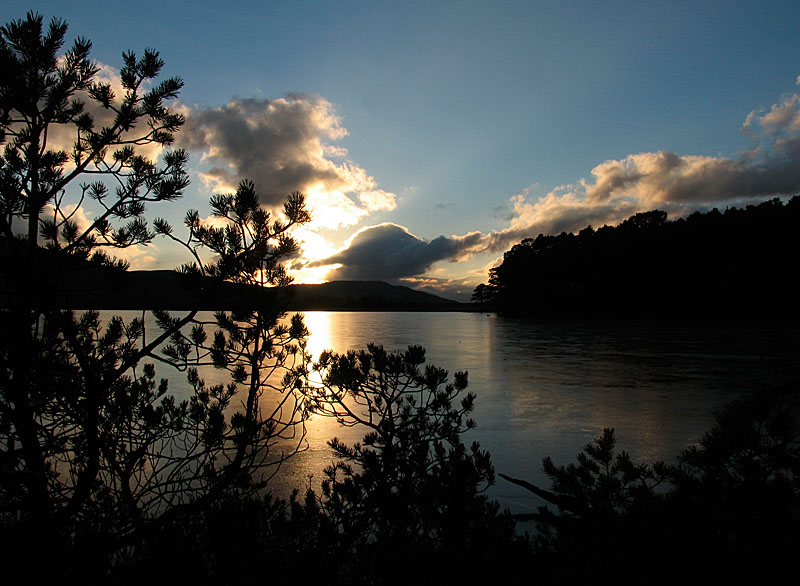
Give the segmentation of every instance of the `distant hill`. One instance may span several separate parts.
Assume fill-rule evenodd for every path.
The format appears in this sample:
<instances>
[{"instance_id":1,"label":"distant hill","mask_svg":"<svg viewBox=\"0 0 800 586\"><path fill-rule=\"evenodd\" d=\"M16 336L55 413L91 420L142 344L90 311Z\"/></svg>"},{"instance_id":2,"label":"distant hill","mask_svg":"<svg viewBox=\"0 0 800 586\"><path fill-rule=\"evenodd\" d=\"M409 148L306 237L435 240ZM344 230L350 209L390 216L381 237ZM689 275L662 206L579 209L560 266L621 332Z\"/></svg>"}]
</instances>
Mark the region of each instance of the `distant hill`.
<instances>
[{"instance_id":1,"label":"distant hill","mask_svg":"<svg viewBox=\"0 0 800 586\"><path fill-rule=\"evenodd\" d=\"M217 284L210 280L187 277L170 270L140 271L123 271L99 267L84 262L61 275L49 275L42 287L47 304L78 309L178 309L228 310L260 303L277 303L280 294L280 303L289 310L384 310L401 311L405 310L428 311L469 310L472 306L408 288L377 281L339 281L320 284L305 284L291 285L286 291L228 283ZM12 283L0 284L0 299L7 308L14 295Z\"/></svg>"},{"instance_id":2,"label":"distant hill","mask_svg":"<svg viewBox=\"0 0 800 586\"><path fill-rule=\"evenodd\" d=\"M398 286L378 281L334 281L321 284L300 284L290 286L290 305L293 309L314 310L379 310L383 309L400 310L462 310L471 306L424 292L417 291L404 286Z\"/></svg>"}]
</instances>

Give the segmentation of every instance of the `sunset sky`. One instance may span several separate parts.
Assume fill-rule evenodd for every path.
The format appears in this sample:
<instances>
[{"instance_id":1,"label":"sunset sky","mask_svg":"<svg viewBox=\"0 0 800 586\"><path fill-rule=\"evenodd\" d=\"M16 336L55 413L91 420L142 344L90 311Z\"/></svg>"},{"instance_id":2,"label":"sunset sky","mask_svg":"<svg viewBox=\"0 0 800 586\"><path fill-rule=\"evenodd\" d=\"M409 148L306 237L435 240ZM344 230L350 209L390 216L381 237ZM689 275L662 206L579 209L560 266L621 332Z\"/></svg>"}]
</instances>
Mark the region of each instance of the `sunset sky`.
<instances>
[{"instance_id":1,"label":"sunset sky","mask_svg":"<svg viewBox=\"0 0 800 586\"><path fill-rule=\"evenodd\" d=\"M194 208L207 217L209 194L233 190L241 178L253 179L266 204L277 205L290 190L307 193L314 221L302 231L303 253L292 265L300 282L333 279L383 280L436 291L463 301L509 247L526 237L616 223L638 211L662 208L675 218L698 209L736 205L800 192L800 2L382 2L93 2L17 2L4 2L3 22L24 17L28 9L67 20L70 42L77 34L93 40L92 57L103 65L102 75L113 81L124 50L158 49L166 64L163 76L180 76L186 83L176 107L188 117L176 145L190 150L192 185L181 201L148 210L179 225L185 209ZM128 255L134 269L171 268L189 259L162 240Z\"/></svg>"}]
</instances>

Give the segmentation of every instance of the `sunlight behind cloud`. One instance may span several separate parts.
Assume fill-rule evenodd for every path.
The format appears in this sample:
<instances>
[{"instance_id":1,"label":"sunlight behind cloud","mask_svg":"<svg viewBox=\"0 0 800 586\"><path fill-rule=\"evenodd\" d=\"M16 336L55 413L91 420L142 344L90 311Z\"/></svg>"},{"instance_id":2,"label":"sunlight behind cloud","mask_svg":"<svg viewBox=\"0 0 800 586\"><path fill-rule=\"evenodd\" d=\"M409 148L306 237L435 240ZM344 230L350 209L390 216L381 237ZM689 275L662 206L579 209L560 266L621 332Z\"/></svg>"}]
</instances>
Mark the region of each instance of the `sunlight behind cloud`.
<instances>
[{"instance_id":1,"label":"sunlight behind cloud","mask_svg":"<svg viewBox=\"0 0 800 586\"><path fill-rule=\"evenodd\" d=\"M298 228L293 231L293 236L300 244L305 259L309 261L313 261L328 257L336 252L336 247L321 235L307 225Z\"/></svg>"},{"instance_id":2,"label":"sunlight behind cloud","mask_svg":"<svg viewBox=\"0 0 800 586\"><path fill-rule=\"evenodd\" d=\"M333 161L347 156L347 149L330 142L340 140L348 134L332 104L320 95L288 94L280 99L234 99L223 106L215 108L189 107L187 114L187 123L178 137L180 146L201 154L203 167L197 171L205 185L214 190L231 191L242 177L252 180L266 205L280 205L287 194L293 191L306 192L318 223L332 228L353 225L362 217L374 211L395 209L395 194L378 189L376 180L356 163L350 160Z\"/></svg>"},{"instance_id":3,"label":"sunlight behind cloud","mask_svg":"<svg viewBox=\"0 0 800 586\"><path fill-rule=\"evenodd\" d=\"M559 186L543 194L537 194L541 186L535 183L510 198L511 213L506 228L486 233L474 232L425 240L414 235L405 227L387 223L360 229L341 251L325 260L344 265L333 273L340 278L365 278L372 273L383 279L400 279L432 287L450 287L450 283L425 283L425 279L436 279L434 263L446 260L461 263L476 254L498 254L525 238L534 238L539 234L555 234L578 231L588 226L614 225L639 212L660 209L677 218L712 206L745 205L778 196L787 196L800 191L800 97L796 93L783 97L769 109L750 112L741 130L754 141L754 148L735 157L678 154L668 151L644 152L602 162L591 169L592 179Z\"/></svg>"},{"instance_id":4,"label":"sunlight behind cloud","mask_svg":"<svg viewBox=\"0 0 800 586\"><path fill-rule=\"evenodd\" d=\"M369 213L367 209L360 206L343 192L336 190L327 190L321 185L311 186L306 191L306 201L311 217L311 221L308 225L310 229L323 229L334 230L339 228L353 226Z\"/></svg>"},{"instance_id":5,"label":"sunlight behind cloud","mask_svg":"<svg viewBox=\"0 0 800 586\"><path fill-rule=\"evenodd\" d=\"M317 284L327 282L330 271L339 267L342 265L336 264L334 265L327 265L319 267L314 267L300 266L300 268L294 269L289 269L289 273L292 277L294 283L301 284Z\"/></svg>"},{"instance_id":6,"label":"sunlight behind cloud","mask_svg":"<svg viewBox=\"0 0 800 586\"><path fill-rule=\"evenodd\" d=\"M295 230L293 235L300 245L300 257L293 262L289 264L289 272L295 283L302 284L306 283L311 284L325 282L327 273L334 267L330 265L313 267L309 267L308 263L321 259L326 258L336 252L336 248L324 237L306 225Z\"/></svg>"}]
</instances>

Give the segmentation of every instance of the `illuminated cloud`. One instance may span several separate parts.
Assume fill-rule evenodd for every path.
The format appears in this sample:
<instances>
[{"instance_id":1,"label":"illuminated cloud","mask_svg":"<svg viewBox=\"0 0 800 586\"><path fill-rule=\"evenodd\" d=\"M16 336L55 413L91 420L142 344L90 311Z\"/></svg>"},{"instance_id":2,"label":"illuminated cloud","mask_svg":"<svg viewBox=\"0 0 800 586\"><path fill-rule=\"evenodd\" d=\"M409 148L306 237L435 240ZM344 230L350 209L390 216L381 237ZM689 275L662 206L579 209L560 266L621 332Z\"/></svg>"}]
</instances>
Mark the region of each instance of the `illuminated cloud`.
<instances>
[{"instance_id":1,"label":"illuminated cloud","mask_svg":"<svg viewBox=\"0 0 800 586\"><path fill-rule=\"evenodd\" d=\"M765 112L752 111L746 119L741 131L755 142L755 147L736 158L684 155L666 152L632 154L620 160L609 160L592 169L593 181L582 180L579 184L560 186L544 196L535 199L530 195L536 184L511 198L510 225L505 229L485 234L474 233L449 239L453 246L451 259L465 258L475 253L499 253L526 237L577 231L587 226L614 225L638 212L660 209L667 211L671 217L680 217L697 210L715 206L740 205L772 197L800 193L800 96L795 93L784 98Z\"/></svg>"},{"instance_id":2,"label":"illuminated cloud","mask_svg":"<svg viewBox=\"0 0 800 586\"><path fill-rule=\"evenodd\" d=\"M125 260L129 263L132 270L148 270L160 267L160 262L161 254L159 248L156 244L150 243L151 244L134 246L122 249L107 249L110 256Z\"/></svg>"},{"instance_id":3,"label":"illuminated cloud","mask_svg":"<svg viewBox=\"0 0 800 586\"><path fill-rule=\"evenodd\" d=\"M510 225L504 230L491 232L476 240L469 252L476 253L482 252L493 253L503 252L524 238L534 237L541 233L546 234L555 234L578 231L589 225L598 226L615 224L642 210L633 202L625 201L592 203L588 203L579 186L561 186L544 196L532 201L527 189L511 198L512 209Z\"/></svg>"},{"instance_id":4,"label":"illuminated cloud","mask_svg":"<svg viewBox=\"0 0 800 586\"><path fill-rule=\"evenodd\" d=\"M200 177L215 191L233 191L242 178L253 179L265 205L278 205L291 191L304 191L308 196L308 204L316 226L330 229L353 225L372 212L396 208L396 195L379 189L377 182L361 167L351 161L333 161L347 155L346 149L330 143L348 135L332 105L322 97L299 94L292 94L280 99L238 99L218 108L189 108L187 122L178 137L179 145L189 150L203 153L201 160L206 166Z\"/></svg>"},{"instance_id":5,"label":"illuminated cloud","mask_svg":"<svg viewBox=\"0 0 800 586\"><path fill-rule=\"evenodd\" d=\"M750 112L741 130L755 142L755 148L736 158L684 155L667 152L631 154L621 160L609 160L592 169L593 182L583 180L577 185L559 187L543 197L533 200L527 190L511 198L512 210L509 228L486 235L472 251L499 252L526 237L534 237L540 233L553 234L578 231L588 225L599 226L616 224L636 213L658 208L667 211L673 218L713 206L737 205L776 196L797 194L800 190L800 95L791 94L765 112Z\"/></svg>"},{"instance_id":6,"label":"illuminated cloud","mask_svg":"<svg viewBox=\"0 0 800 586\"><path fill-rule=\"evenodd\" d=\"M689 204L694 207L708 206L723 202L793 194L800 190L800 96L796 93L784 98L765 113L751 112L747 117L741 131L756 142L756 148L736 158L700 156L682 156L669 152L632 154L620 160L607 161L593 168L594 183L584 183L587 204L628 200L649 206Z\"/></svg>"},{"instance_id":7,"label":"illuminated cloud","mask_svg":"<svg viewBox=\"0 0 800 586\"><path fill-rule=\"evenodd\" d=\"M737 159L701 156L681 156L667 152L632 154L623 160L607 161L591 170L596 182L585 185L586 201L590 204L626 199L650 206L685 203L705 206L727 201L793 193L800 189L800 160L796 156L786 157L766 153L757 160L751 155Z\"/></svg>"},{"instance_id":8,"label":"illuminated cloud","mask_svg":"<svg viewBox=\"0 0 800 586\"><path fill-rule=\"evenodd\" d=\"M609 160L592 169L593 181L582 180L578 184L561 186L538 199L531 196L536 184L511 198L510 224L505 229L489 233L473 232L460 236L442 236L426 242L403 227L388 223L361 229L352 237L345 249L310 266L338 263L340 267L329 274L332 279L413 279L421 285L420 278L432 278L431 269L435 262L465 260L476 254L501 253L524 238L545 234L577 231L588 226L615 225L636 213L657 208L677 217L714 205L736 205L778 195L796 194L800 190L800 95L791 94L765 112L750 112L741 130L755 142L755 148L736 158L701 156L682 156L669 152L631 154L621 160ZM436 284L442 288L449 284Z\"/></svg>"},{"instance_id":9,"label":"illuminated cloud","mask_svg":"<svg viewBox=\"0 0 800 586\"><path fill-rule=\"evenodd\" d=\"M414 289L422 291L446 298L461 301L468 301L476 285L483 280L485 280L485 274L476 280L468 277L452 279L432 276L414 277L408 277L399 279L398 283Z\"/></svg>"}]
</instances>

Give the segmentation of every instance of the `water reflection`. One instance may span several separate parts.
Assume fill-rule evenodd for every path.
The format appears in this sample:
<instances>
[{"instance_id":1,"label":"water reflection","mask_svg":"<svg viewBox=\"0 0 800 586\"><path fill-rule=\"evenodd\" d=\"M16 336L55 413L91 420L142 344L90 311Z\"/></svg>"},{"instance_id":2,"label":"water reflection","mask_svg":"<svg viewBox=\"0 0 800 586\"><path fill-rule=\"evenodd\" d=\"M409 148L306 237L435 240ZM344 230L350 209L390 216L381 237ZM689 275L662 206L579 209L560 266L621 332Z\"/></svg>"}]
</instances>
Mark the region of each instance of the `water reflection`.
<instances>
[{"instance_id":1,"label":"water reflection","mask_svg":"<svg viewBox=\"0 0 800 586\"><path fill-rule=\"evenodd\" d=\"M357 429L342 427L332 418L313 414L305 423L305 436L301 452L295 455L284 467L281 475L273 484L273 491L280 496L287 497L293 489L305 490L309 485L319 491L319 486L323 478L323 469L334 461L332 450L328 447L328 441L337 437L349 443L360 441L363 432ZM329 312L305 312L304 323L311 333L306 343L306 350L315 362L324 350L333 350L343 352L351 348L341 345L341 336L337 335L335 313Z\"/></svg>"},{"instance_id":2,"label":"water reflection","mask_svg":"<svg viewBox=\"0 0 800 586\"><path fill-rule=\"evenodd\" d=\"M424 345L429 361L450 371L468 370L470 390L477 394L475 416L478 426L466 440L476 439L491 452L497 471L543 483L541 458L549 454L557 464L566 464L605 427L615 427L619 446L639 461L670 460L687 444L697 441L713 421L713 414L732 397L765 381L767 371L761 357L798 359L798 327L784 324L704 324L651 322L535 322L478 313L413 313L305 312L305 322L311 333L307 348L315 359L324 348L342 352L376 342L391 350L403 350L409 345ZM361 430L340 427L334 420L316 416L306 422L305 450L285 463L273 486L284 496L292 487L319 486L323 468L333 460L327 441L336 435L350 444L361 439ZM537 507L535 496L500 480L490 494L520 512ZM160 367L159 376L167 376L174 394L186 394L185 375ZM207 366L202 373L210 382L227 382L226 373Z\"/></svg>"},{"instance_id":3,"label":"water reflection","mask_svg":"<svg viewBox=\"0 0 800 586\"><path fill-rule=\"evenodd\" d=\"M317 360L322 351L333 348L332 332L331 332L333 312L306 312L304 315L304 322L311 334L307 341L307 351L311 355L312 359Z\"/></svg>"},{"instance_id":4,"label":"water reflection","mask_svg":"<svg viewBox=\"0 0 800 586\"><path fill-rule=\"evenodd\" d=\"M341 313L329 315L327 334L332 349L341 351L377 340L390 349L402 349L410 343L427 347L429 360L452 371L469 370L470 390L477 393L475 418L479 426L471 435L492 453L496 470L542 482L541 458L548 454L558 463L567 463L606 427L615 427L620 447L640 461L671 460L688 444L697 441L713 422L713 415L726 401L763 382L768 374L760 357L797 358L797 327L780 324L699 324L650 321L534 322L483 314ZM534 508L535 500L510 485L498 484L492 494L515 507Z\"/></svg>"}]
</instances>

